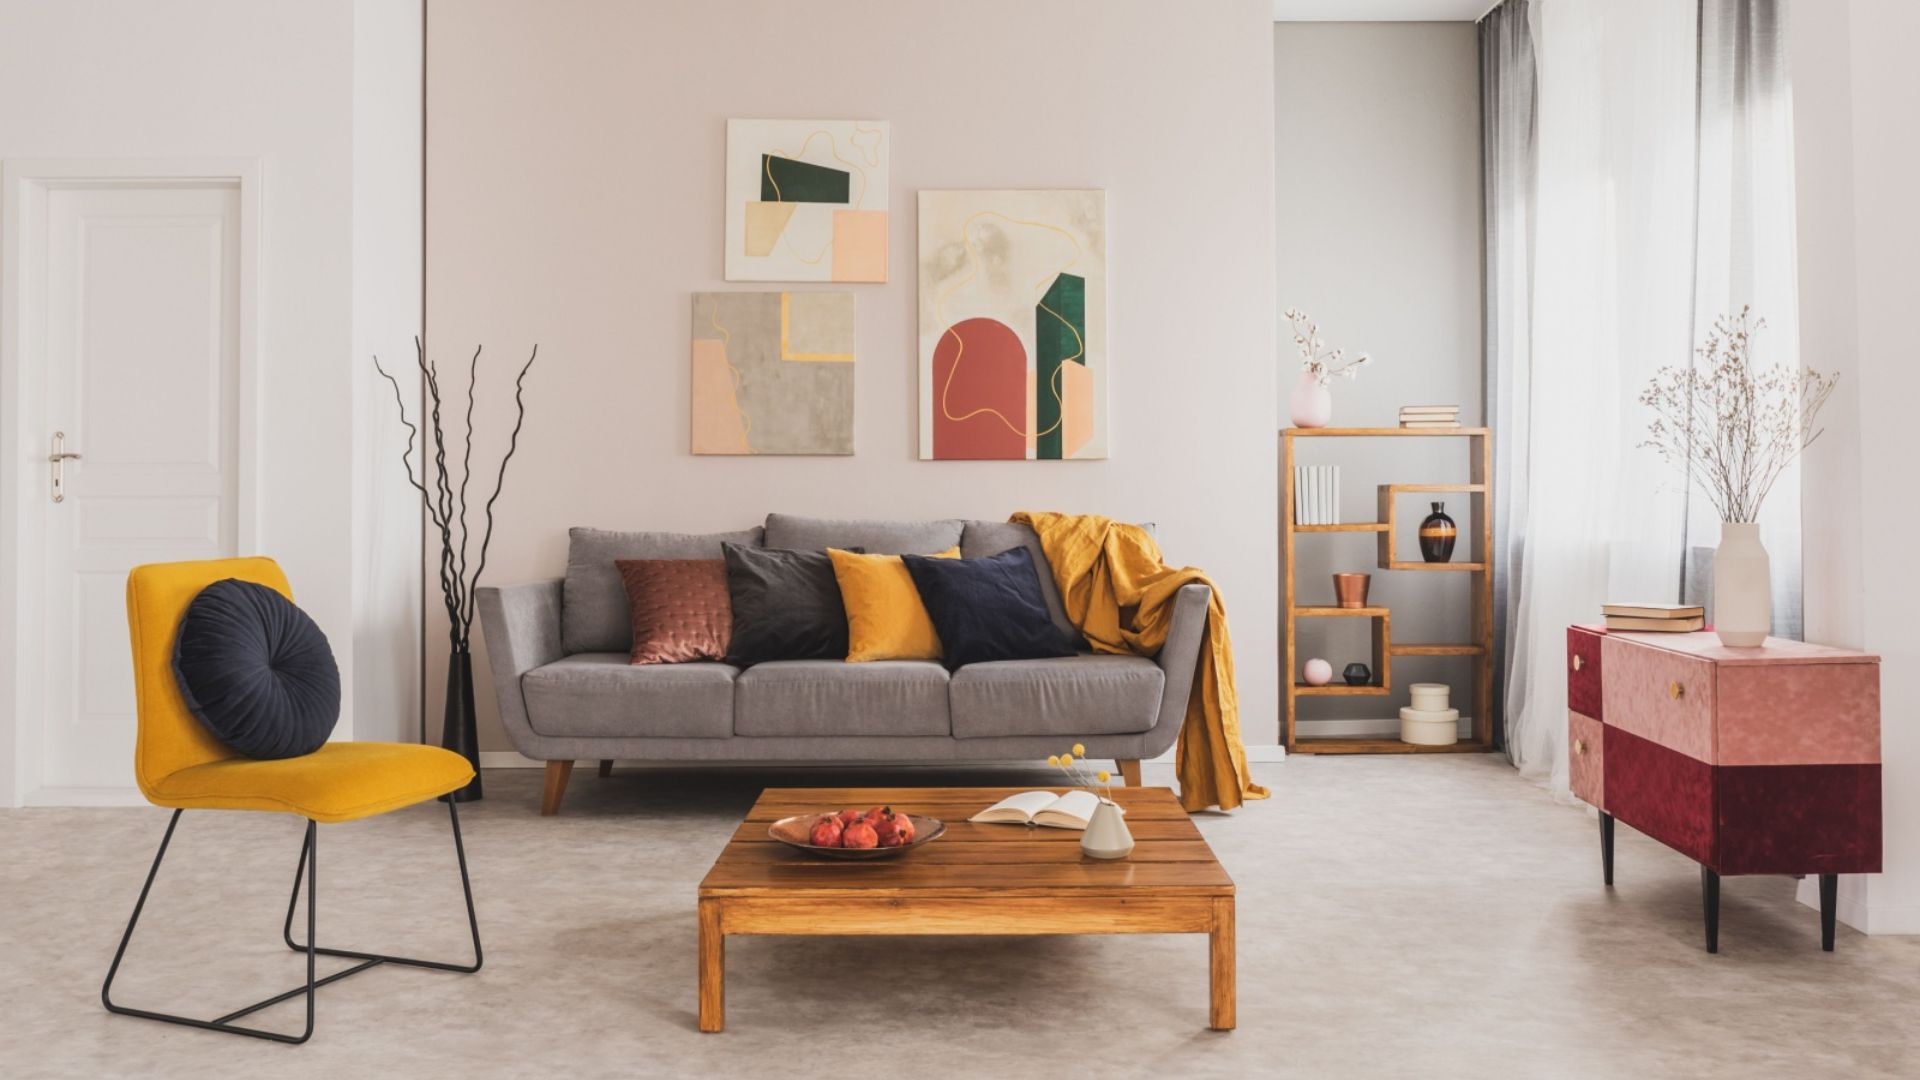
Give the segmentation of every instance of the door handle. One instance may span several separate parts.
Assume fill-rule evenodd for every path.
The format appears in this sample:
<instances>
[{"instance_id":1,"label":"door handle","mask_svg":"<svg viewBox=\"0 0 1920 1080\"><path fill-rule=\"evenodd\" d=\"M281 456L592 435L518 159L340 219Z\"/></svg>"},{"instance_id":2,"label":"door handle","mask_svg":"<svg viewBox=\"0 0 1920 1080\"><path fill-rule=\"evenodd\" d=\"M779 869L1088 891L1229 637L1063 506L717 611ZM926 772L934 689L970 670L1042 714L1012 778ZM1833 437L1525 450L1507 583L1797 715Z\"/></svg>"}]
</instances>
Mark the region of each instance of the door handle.
<instances>
[{"instance_id":1,"label":"door handle","mask_svg":"<svg viewBox=\"0 0 1920 1080\"><path fill-rule=\"evenodd\" d=\"M52 472L51 480L52 484L51 498L54 503L61 503L65 499L63 469L65 461L80 459L82 455L76 452L69 452L64 449L65 433L57 430L52 436L51 448L48 458Z\"/></svg>"}]
</instances>

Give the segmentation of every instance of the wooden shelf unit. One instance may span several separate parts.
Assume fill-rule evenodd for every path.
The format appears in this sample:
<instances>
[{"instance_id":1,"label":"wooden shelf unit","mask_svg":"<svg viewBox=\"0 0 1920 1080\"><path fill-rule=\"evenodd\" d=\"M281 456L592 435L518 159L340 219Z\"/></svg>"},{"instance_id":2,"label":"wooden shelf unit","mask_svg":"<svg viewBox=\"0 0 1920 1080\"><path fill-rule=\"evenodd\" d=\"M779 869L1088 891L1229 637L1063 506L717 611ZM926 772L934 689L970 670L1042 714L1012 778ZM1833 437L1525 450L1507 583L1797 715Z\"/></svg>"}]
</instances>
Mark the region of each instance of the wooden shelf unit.
<instances>
[{"instance_id":1,"label":"wooden shelf unit","mask_svg":"<svg viewBox=\"0 0 1920 1080\"><path fill-rule=\"evenodd\" d=\"M1281 665L1287 676L1281 732L1288 753L1453 753L1492 749L1493 599L1492 589L1491 440L1488 428L1420 429L1366 427L1358 428L1285 429L1281 432L1282 578L1284 592ZM1472 574L1468 641L1394 644L1391 640L1391 612L1387 607L1344 608L1298 604L1294 569L1296 536L1319 533L1375 533L1377 566L1384 571L1451 572ZM1377 489L1378 521L1333 525L1297 525L1294 519L1294 440L1298 438L1455 438L1468 440L1469 484L1382 484ZM1392 694L1391 662L1394 656L1470 657L1473 671L1470 700L1473 735L1449 746L1419 746L1388 737L1300 737L1297 732L1300 697L1385 696ZM1301 618L1363 617L1372 620L1374 685L1355 687L1338 684L1316 687L1300 682L1295 623ZM1471 537L1477 561L1436 564L1400 559L1395 548L1396 504L1403 494L1443 494L1468 495L1471 508L1462 535Z\"/></svg>"}]
</instances>

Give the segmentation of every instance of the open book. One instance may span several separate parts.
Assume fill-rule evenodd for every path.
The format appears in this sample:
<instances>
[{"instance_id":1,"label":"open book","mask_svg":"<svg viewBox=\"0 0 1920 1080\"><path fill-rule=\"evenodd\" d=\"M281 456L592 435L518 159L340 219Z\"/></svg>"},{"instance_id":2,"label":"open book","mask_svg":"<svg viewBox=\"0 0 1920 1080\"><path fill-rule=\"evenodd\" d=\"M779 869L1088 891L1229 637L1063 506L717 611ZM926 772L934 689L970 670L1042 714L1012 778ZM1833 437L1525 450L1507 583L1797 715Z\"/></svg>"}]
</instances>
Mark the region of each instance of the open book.
<instances>
[{"instance_id":1,"label":"open book","mask_svg":"<svg viewBox=\"0 0 1920 1080\"><path fill-rule=\"evenodd\" d=\"M1100 798L1085 789L1075 789L1059 795L1049 791L1031 791L1010 796L971 817L972 822L1022 824L1080 830L1086 829Z\"/></svg>"}]
</instances>

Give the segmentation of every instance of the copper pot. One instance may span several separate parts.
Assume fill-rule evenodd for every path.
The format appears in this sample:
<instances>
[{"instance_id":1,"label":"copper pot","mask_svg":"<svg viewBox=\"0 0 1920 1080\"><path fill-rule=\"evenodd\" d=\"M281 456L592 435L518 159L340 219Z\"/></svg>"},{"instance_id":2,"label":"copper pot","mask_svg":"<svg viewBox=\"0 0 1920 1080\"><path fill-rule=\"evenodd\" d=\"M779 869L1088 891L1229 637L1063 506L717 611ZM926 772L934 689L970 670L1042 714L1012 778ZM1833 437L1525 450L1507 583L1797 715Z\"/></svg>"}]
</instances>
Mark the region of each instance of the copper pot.
<instances>
[{"instance_id":1,"label":"copper pot","mask_svg":"<svg viewBox=\"0 0 1920 1080\"><path fill-rule=\"evenodd\" d=\"M1336 603L1339 608L1354 609L1367 607L1367 598L1371 575L1364 573L1337 573L1332 575L1336 594Z\"/></svg>"}]
</instances>

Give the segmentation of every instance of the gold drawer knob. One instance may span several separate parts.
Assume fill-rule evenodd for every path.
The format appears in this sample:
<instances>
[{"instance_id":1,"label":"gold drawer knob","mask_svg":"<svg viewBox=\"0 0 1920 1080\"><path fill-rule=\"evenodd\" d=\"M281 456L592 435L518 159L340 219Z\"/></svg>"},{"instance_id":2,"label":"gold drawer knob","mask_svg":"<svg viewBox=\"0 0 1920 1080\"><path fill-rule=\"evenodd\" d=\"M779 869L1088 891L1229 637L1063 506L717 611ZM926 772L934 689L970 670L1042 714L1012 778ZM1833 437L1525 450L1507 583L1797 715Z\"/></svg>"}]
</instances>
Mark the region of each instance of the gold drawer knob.
<instances>
[{"instance_id":1,"label":"gold drawer knob","mask_svg":"<svg viewBox=\"0 0 1920 1080\"><path fill-rule=\"evenodd\" d=\"M1683 698L1686 690L1683 685L1676 681L1669 682L1668 691L1670 698L1677 700Z\"/></svg>"},{"instance_id":2,"label":"gold drawer knob","mask_svg":"<svg viewBox=\"0 0 1920 1080\"><path fill-rule=\"evenodd\" d=\"M1586 743L1582 738L1574 742L1573 746L1574 752L1578 755L1585 755L1587 748Z\"/></svg>"},{"instance_id":3,"label":"gold drawer knob","mask_svg":"<svg viewBox=\"0 0 1920 1080\"><path fill-rule=\"evenodd\" d=\"M1579 654L1574 654L1571 661L1572 670L1577 672L1583 669L1584 665L1584 658Z\"/></svg>"}]
</instances>

